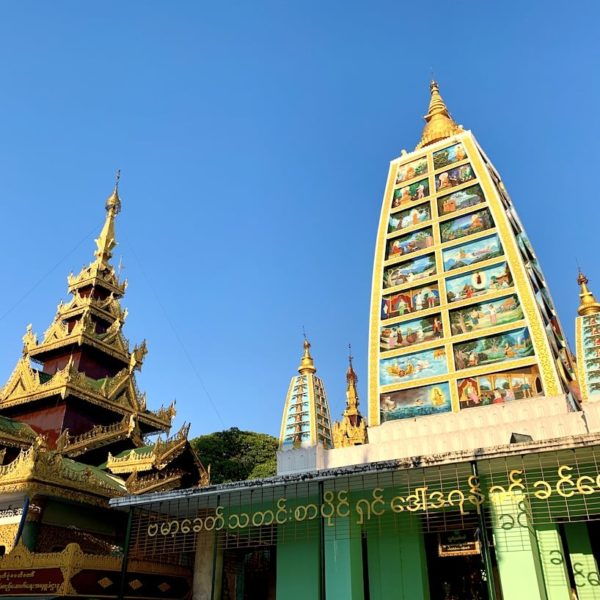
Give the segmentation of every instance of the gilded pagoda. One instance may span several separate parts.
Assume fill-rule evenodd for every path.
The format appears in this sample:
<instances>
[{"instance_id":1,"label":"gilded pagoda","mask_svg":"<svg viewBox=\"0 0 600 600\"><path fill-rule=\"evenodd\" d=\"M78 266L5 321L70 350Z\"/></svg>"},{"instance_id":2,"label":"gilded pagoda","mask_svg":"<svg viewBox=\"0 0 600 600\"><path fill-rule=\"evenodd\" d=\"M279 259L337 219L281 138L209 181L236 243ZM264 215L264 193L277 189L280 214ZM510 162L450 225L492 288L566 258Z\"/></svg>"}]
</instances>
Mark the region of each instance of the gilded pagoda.
<instances>
[{"instance_id":1,"label":"gilded pagoda","mask_svg":"<svg viewBox=\"0 0 600 600\"><path fill-rule=\"evenodd\" d=\"M0 551L5 555L0 561L4 579L0 580L0 594L23 592L26 588L59 595L115 597L119 592L125 522L121 514L108 509L109 498L208 484L209 475L187 440L189 424L171 434L175 403L151 411L136 383L136 371L141 370L147 350L145 341L131 348L122 330L128 313L120 306L127 286L110 262L116 245L115 220L121 208L117 179L116 187L106 202L106 219L96 242L95 258L76 275L68 275L69 302L59 304L53 321L41 338L28 326L24 336L22 353L10 378L0 390ZM183 565L129 565L130 574L123 581L125 595L171 598L189 587L189 573Z\"/></svg>"},{"instance_id":2,"label":"gilded pagoda","mask_svg":"<svg viewBox=\"0 0 600 600\"><path fill-rule=\"evenodd\" d=\"M368 440L367 424L359 409L359 399L357 388L358 377L353 367L351 354L349 357L349 365L346 374L347 387L346 396L346 406L343 412L342 419L334 423L333 428L333 440L335 448L366 444Z\"/></svg>"}]
</instances>

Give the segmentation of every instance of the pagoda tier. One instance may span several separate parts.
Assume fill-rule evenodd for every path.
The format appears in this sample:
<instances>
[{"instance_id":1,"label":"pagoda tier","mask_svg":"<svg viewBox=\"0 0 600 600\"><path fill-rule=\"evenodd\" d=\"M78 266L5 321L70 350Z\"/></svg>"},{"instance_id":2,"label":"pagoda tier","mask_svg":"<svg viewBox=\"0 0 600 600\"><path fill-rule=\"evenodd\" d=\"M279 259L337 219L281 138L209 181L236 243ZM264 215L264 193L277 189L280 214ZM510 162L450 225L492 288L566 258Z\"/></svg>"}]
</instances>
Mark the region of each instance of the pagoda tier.
<instances>
[{"instance_id":1,"label":"pagoda tier","mask_svg":"<svg viewBox=\"0 0 600 600\"><path fill-rule=\"evenodd\" d=\"M197 483L189 475L200 471L201 475L200 485L205 485L209 484L209 471L206 471L188 441L189 424L182 427L176 434L164 440L160 438L153 444L125 451L115 455L109 453L105 468L110 472L121 476L128 475L125 483L129 493L134 494L163 491L176 488L186 488Z\"/></svg>"}]
</instances>

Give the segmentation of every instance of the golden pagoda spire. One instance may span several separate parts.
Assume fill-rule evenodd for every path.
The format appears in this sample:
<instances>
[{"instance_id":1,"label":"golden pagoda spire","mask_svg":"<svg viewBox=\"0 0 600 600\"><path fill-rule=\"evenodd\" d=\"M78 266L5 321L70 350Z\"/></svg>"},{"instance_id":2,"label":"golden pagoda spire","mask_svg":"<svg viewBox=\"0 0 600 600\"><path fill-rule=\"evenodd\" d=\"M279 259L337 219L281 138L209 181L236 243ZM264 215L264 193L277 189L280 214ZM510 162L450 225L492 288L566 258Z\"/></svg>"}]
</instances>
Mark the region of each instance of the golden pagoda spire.
<instances>
[{"instance_id":1,"label":"golden pagoda spire","mask_svg":"<svg viewBox=\"0 0 600 600\"><path fill-rule=\"evenodd\" d=\"M600 303L597 302L593 294L587 286L588 280L586 276L579 270L577 282L580 287L580 304L578 308L578 314L582 316L598 313L600 313Z\"/></svg>"},{"instance_id":2,"label":"golden pagoda spire","mask_svg":"<svg viewBox=\"0 0 600 600\"><path fill-rule=\"evenodd\" d=\"M116 247L117 243L115 239L115 231L114 224L116 215L121 211L121 202L118 191L120 176L120 169L116 174L115 186L111 195L107 198L105 207L107 212L105 223L100 233L99 238L95 240L97 247L95 254L97 261L101 265L108 265L108 262L112 256L112 250Z\"/></svg>"},{"instance_id":3,"label":"golden pagoda spire","mask_svg":"<svg viewBox=\"0 0 600 600\"><path fill-rule=\"evenodd\" d=\"M349 345L350 352L348 356L349 364L346 375L347 385L347 391L346 395L347 397L346 408L343 414L348 416L353 415L359 415L358 406L359 402L356 387L358 380L358 378L353 368L351 349Z\"/></svg>"},{"instance_id":4,"label":"golden pagoda spire","mask_svg":"<svg viewBox=\"0 0 600 600\"><path fill-rule=\"evenodd\" d=\"M432 80L430 84L431 97L428 112L424 118L426 122L423 131L421 140L415 149L418 149L431 144L460 132L464 130L452 118L439 92L438 82Z\"/></svg>"},{"instance_id":5,"label":"golden pagoda spire","mask_svg":"<svg viewBox=\"0 0 600 600\"><path fill-rule=\"evenodd\" d=\"M351 347L349 346L350 351L349 356L349 365L346 374L347 385L346 398L346 406L341 421L333 423L333 435L334 447L337 448L364 444L368 443L368 435L366 423L358 408L359 402L356 386L358 379L353 367L351 351Z\"/></svg>"},{"instance_id":6,"label":"golden pagoda spire","mask_svg":"<svg viewBox=\"0 0 600 600\"><path fill-rule=\"evenodd\" d=\"M311 345L305 334L304 339L304 351L298 370L300 374L316 373L316 368L315 368L313 359L310 353L310 349Z\"/></svg>"}]
</instances>

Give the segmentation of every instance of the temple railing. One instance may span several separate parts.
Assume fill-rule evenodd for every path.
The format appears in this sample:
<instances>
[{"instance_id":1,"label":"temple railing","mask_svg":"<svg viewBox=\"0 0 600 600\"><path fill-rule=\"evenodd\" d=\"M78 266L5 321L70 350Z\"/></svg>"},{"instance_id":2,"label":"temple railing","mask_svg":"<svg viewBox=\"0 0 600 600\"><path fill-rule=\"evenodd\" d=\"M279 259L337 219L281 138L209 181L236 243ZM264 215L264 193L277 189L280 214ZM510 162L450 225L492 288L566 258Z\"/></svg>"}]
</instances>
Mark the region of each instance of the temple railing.
<instances>
[{"instance_id":1,"label":"temple railing","mask_svg":"<svg viewBox=\"0 0 600 600\"><path fill-rule=\"evenodd\" d=\"M60 437L57 440L56 447L58 451L71 457L80 455L88 451L120 438L124 438L132 433L134 426L134 420L129 416L124 416L122 420L116 423L101 426L97 425L85 433L73 436L69 435L68 429L64 430Z\"/></svg>"}]
</instances>

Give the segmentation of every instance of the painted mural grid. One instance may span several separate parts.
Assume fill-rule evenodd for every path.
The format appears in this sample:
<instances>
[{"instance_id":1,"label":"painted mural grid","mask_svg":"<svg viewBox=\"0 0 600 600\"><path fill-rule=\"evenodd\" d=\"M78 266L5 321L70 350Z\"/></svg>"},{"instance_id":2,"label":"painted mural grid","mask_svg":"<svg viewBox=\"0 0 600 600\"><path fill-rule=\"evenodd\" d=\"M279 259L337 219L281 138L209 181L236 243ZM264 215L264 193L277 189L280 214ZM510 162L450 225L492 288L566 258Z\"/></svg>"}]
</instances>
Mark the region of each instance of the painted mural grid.
<instances>
[{"instance_id":1,"label":"painted mural grid","mask_svg":"<svg viewBox=\"0 0 600 600\"><path fill-rule=\"evenodd\" d=\"M513 336L524 332L531 339L530 331L522 328L511 331L511 327L528 323L519 306L503 306L495 297L503 291L513 291L514 282L506 266L504 274L499 271L505 262L504 250L480 182L463 146L459 142L397 166L397 172L413 163L419 163L422 169L411 178L395 176L391 202L387 210L383 272L384 278L379 319L379 375L378 388L383 392L391 386L401 388L407 381L391 383L389 374L381 374L384 367L401 374L408 370L409 390L421 381L439 389L431 389L428 402L421 398L419 406L436 406L442 410L452 410L452 402L440 401L444 395L454 396L454 410L466 407L457 385L462 373L478 368L480 351L471 351L465 367L462 355L456 355L454 346L470 336L479 336L482 329L505 336L497 339L510 349L501 360L497 357L492 364L501 365L507 372L521 356L512 356ZM446 358L445 372L426 376L432 369L432 347L439 338ZM456 290L455 284L461 277L488 279L491 283L474 285L461 296L454 291L451 299L446 291ZM518 390L515 394L510 382L519 380L512 376L502 382L504 387L496 393L496 400L510 401L524 395ZM431 169L431 161L455 146L461 146L460 160L438 161ZM449 390L439 388L439 382L429 384L429 380L441 377L453 388ZM477 385L483 404L487 401L486 380ZM402 361L402 357L410 355L414 345L420 348L411 364ZM476 405L474 390L469 388L471 406ZM462 313L462 321L452 322L451 315ZM531 372L531 376L537 378L535 389L540 391L539 374ZM406 323L417 324L416 331L408 331ZM437 319L435 337L432 328L433 318ZM454 368L457 357L461 368ZM458 302L456 311L451 305ZM436 317L435 308L441 309ZM531 378L524 389L531 385Z\"/></svg>"}]
</instances>

